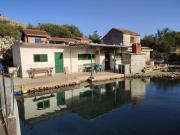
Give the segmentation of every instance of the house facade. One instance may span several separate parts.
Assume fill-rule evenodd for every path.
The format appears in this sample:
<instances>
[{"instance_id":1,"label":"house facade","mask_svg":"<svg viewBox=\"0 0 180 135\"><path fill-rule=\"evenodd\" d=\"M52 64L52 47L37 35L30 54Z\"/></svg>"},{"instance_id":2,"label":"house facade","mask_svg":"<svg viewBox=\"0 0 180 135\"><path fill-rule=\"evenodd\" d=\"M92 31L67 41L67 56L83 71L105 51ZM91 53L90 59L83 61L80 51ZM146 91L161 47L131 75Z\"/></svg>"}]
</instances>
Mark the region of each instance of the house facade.
<instances>
[{"instance_id":1,"label":"house facade","mask_svg":"<svg viewBox=\"0 0 180 135\"><path fill-rule=\"evenodd\" d=\"M12 46L13 58L13 62L14 66L19 68L18 76L25 77L30 77L32 69L43 68L49 68L53 69L51 74L64 73L71 73L86 72L90 71L93 65L94 70L98 66L100 66L102 70L115 71L119 72L119 65L125 64L129 65L128 73L137 73L141 71L145 67L146 61L146 55L142 53L138 55L129 51L130 46L123 45L107 44L99 44L91 43L91 41L86 38L80 40L77 38L75 39L69 38L51 37L43 31L35 30L30 30L30 32L26 30L23 35L22 39L26 39L21 43L17 43ZM37 37L41 39L41 42L37 42L36 39ZM139 70L133 70L134 68ZM92 61L92 66L91 64Z\"/></svg>"},{"instance_id":2,"label":"house facade","mask_svg":"<svg viewBox=\"0 0 180 135\"><path fill-rule=\"evenodd\" d=\"M135 43L140 43L140 35L138 33L123 29L112 28L102 39L102 42L105 44L110 44L110 45L114 44L119 45L130 46Z\"/></svg>"},{"instance_id":3,"label":"house facade","mask_svg":"<svg viewBox=\"0 0 180 135\"><path fill-rule=\"evenodd\" d=\"M102 42L105 44L111 44L111 45L113 44L118 45L129 46L128 51L130 53L134 52L133 51L131 46L134 44L139 44L141 40L140 39L140 35L138 33L130 31L131 30L121 29L113 28L102 38ZM153 50L147 47L141 47L141 51L145 56L145 61L148 62L150 61L150 52L153 51Z\"/></svg>"},{"instance_id":4,"label":"house facade","mask_svg":"<svg viewBox=\"0 0 180 135\"><path fill-rule=\"evenodd\" d=\"M29 77L30 72L32 68L37 68L52 67L53 69L53 74L60 73L64 73L65 67L68 71L68 73L72 73L83 72L85 67L90 67L91 63L91 52L93 57L92 61L93 65L95 65L99 64L103 66L105 71L106 70L113 70L114 68L114 50L121 50L120 47L116 46L103 45L101 46L94 44L88 44L90 45L84 44L79 45L49 44L29 44L21 43L23 44L19 44L13 45L13 58L14 66L19 67L20 67L20 69L19 76L24 77ZM121 63L121 59L117 59L117 63ZM118 54L118 58L120 56L119 52Z\"/></svg>"}]
</instances>

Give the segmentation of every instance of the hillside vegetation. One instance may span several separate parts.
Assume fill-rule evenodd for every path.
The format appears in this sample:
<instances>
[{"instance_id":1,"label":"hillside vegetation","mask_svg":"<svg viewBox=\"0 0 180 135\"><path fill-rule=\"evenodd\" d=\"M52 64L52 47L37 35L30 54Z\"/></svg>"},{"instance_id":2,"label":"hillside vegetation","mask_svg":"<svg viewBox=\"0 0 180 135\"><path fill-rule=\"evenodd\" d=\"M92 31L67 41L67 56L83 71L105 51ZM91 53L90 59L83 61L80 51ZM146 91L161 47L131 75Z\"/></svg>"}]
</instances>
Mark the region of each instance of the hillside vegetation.
<instances>
[{"instance_id":1,"label":"hillside vegetation","mask_svg":"<svg viewBox=\"0 0 180 135\"><path fill-rule=\"evenodd\" d=\"M54 24L50 23L40 24L37 26L27 25L10 20L3 16L0 16L0 36L3 37L7 36L12 37L17 40L19 40L21 37L21 33L22 29L28 28L32 29L36 29L43 30L49 33L50 36L57 37L82 37L83 35L77 26L73 25L63 24L65 25Z\"/></svg>"},{"instance_id":2,"label":"hillside vegetation","mask_svg":"<svg viewBox=\"0 0 180 135\"><path fill-rule=\"evenodd\" d=\"M148 35L143 38L142 43L145 46L147 46L153 49L152 57L156 57L165 59L169 60L173 60L180 61L180 55L179 51L180 47L180 32L177 32L172 30L168 28L165 28L161 30L157 30L157 32L153 35Z\"/></svg>"},{"instance_id":3,"label":"hillside vegetation","mask_svg":"<svg viewBox=\"0 0 180 135\"><path fill-rule=\"evenodd\" d=\"M49 33L51 35L49 36L58 37L69 37L67 38L72 37L82 37L83 35L80 31L78 27L74 25L70 25L66 24L64 25L52 24L48 23L46 24L40 24L35 28L38 29L43 30Z\"/></svg>"},{"instance_id":4,"label":"hillside vegetation","mask_svg":"<svg viewBox=\"0 0 180 135\"><path fill-rule=\"evenodd\" d=\"M10 20L5 17L0 15L0 63L2 63L5 67L12 66L13 66L12 57L12 46L16 40L21 40L22 29L28 28L32 29L36 29L43 30L49 33L51 35L49 36L58 37L82 37L83 35L80 31L78 27L74 25L70 25L64 24L66 25L50 24L51 23L43 24L39 24L38 26L34 27L31 25L27 25Z\"/></svg>"},{"instance_id":5,"label":"hillside vegetation","mask_svg":"<svg viewBox=\"0 0 180 135\"><path fill-rule=\"evenodd\" d=\"M26 25L16 22L13 21L6 18L2 16L0 16L0 36L3 37L9 36L10 37L15 39L13 40L19 40L21 37L21 30L27 27Z\"/></svg>"}]
</instances>

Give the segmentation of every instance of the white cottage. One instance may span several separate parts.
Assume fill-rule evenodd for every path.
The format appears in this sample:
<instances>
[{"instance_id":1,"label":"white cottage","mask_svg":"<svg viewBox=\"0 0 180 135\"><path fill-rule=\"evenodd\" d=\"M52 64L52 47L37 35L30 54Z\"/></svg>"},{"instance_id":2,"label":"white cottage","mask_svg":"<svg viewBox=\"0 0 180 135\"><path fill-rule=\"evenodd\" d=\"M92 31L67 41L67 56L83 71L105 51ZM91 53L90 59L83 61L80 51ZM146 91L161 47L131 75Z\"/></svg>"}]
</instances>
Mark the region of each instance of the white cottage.
<instances>
[{"instance_id":1,"label":"white cottage","mask_svg":"<svg viewBox=\"0 0 180 135\"><path fill-rule=\"evenodd\" d=\"M40 75L41 73L51 75L59 73L69 73L86 72L91 70L91 63L96 70L98 66L102 70L106 70L111 71L118 70L118 64L129 64L132 68L136 68L139 70L133 70L131 69L132 73L140 72L144 68L145 64L146 55L142 53L137 55L133 53L129 53L130 46L120 45L95 44L86 38L81 38L81 40L75 39L57 38L53 38L47 35L47 33L43 31L43 32L36 30L25 30L22 39L27 39L22 43L18 43L12 46L13 58L13 62L15 67L19 67L18 75L22 77L33 77L38 68ZM47 73L44 69L48 70Z\"/></svg>"},{"instance_id":2,"label":"white cottage","mask_svg":"<svg viewBox=\"0 0 180 135\"><path fill-rule=\"evenodd\" d=\"M18 67L20 68L19 75L19 76L24 77L29 77L31 73L31 70L37 68L53 68L52 73L53 74L66 72L71 73L84 72L86 68L87 69L91 67L91 52L92 54L92 62L94 66L98 64L102 66L104 70L113 70L114 68L114 51L116 51L117 58L121 57L120 51L122 50L120 46L111 45L97 44L91 44L93 43L87 44L66 45L64 44L31 44L21 43L19 44L13 45L13 58L14 66ZM121 64L121 59L117 59L116 63ZM127 50L127 48L123 46L123 51Z\"/></svg>"}]
</instances>

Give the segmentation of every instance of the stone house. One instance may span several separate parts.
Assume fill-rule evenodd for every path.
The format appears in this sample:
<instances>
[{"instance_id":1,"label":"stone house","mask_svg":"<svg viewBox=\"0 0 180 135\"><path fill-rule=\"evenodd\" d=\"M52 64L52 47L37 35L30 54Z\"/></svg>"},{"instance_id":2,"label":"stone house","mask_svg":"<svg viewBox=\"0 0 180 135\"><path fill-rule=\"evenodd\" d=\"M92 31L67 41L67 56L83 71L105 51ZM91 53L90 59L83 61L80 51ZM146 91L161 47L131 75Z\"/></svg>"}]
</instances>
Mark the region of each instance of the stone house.
<instances>
[{"instance_id":1,"label":"stone house","mask_svg":"<svg viewBox=\"0 0 180 135\"><path fill-rule=\"evenodd\" d=\"M121 29L113 28L102 38L102 42L105 44L110 44L110 45L114 44L119 45L130 46L135 43L140 43L140 35L138 33L130 31L131 30Z\"/></svg>"},{"instance_id":2,"label":"stone house","mask_svg":"<svg viewBox=\"0 0 180 135\"><path fill-rule=\"evenodd\" d=\"M22 38L21 40L25 43L33 43L37 44L44 43L48 43L50 38L49 34L45 31L30 29L25 29L23 30L22 31Z\"/></svg>"},{"instance_id":3,"label":"stone house","mask_svg":"<svg viewBox=\"0 0 180 135\"><path fill-rule=\"evenodd\" d=\"M112 44L125 46L129 46L128 50L129 54L133 52L132 47L131 47L133 44L140 43L140 36L137 32L133 32L129 30L123 29L112 28L102 39L102 40L104 44L108 44L112 45ZM150 60L150 52L153 51L153 50L147 47L141 47L142 54L146 55L145 56L145 61L148 63Z\"/></svg>"}]
</instances>

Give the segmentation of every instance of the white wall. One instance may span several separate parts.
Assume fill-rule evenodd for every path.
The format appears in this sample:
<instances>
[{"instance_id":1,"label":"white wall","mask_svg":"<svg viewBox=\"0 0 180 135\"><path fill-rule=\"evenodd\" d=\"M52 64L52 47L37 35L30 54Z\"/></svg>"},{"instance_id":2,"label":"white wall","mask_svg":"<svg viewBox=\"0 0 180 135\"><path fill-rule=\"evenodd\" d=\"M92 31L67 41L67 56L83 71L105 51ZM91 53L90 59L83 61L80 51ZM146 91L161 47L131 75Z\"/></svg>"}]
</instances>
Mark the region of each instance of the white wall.
<instances>
[{"instance_id":1,"label":"white wall","mask_svg":"<svg viewBox=\"0 0 180 135\"><path fill-rule=\"evenodd\" d=\"M20 48L21 57L22 69L22 77L29 77L28 70L29 72L30 68L37 68L52 67L54 68L53 70L53 74L55 73L55 52L59 52L63 53L63 63L64 67L68 67L70 70L70 66L69 61L70 63L69 57L69 53L68 55L67 50L65 50L62 48ZM34 55L33 57L34 54L47 54L48 56L48 62L34 62L34 57L33 59Z\"/></svg>"},{"instance_id":2,"label":"white wall","mask_svg":"<svg viewBox=\"0 0 180 135\"><path fill-rule=\"evenodd\" d=\"M134 37L134 43L140 43L140 36L136 36L125 34L123 34L123 44L126 46L131 46L133 44L131 43L130 42L130 38L133 37Z\"/></svg>"},{"instance_id":3,"label":"white wall","mask_svg":"<svg viewBox=\"0 0 180 135\"><path fill-rule=\"evenodd\" d=\"M21 73L22 65L21 67L21 62L20 51L20 47L17 45L13 45L12 48L13 64L14 67L19 67L18 75L22 74Z\"/></svg>"},{"instance_id":4,"label":"white wall","mask_svg":"<svg viewBox=\"0 0 180 135\"><path fill-rule=\"evenodd\" d=\"M57 93L54 93L54 97L49 97L51 98L44 99L37 101L33 101L34 99L34 97L24 98L24 106L25 116L25 120L27 120L33 118L39 117L48 113L52 113L56 111L57 110L61 110L61 109L57 104ZM65 95L65 107L67 107L72 104L72 99L76 97L80 100L80 96L79 98L81 92L86 92L84 91L90 90L90 87L85 87L87 88L82 88L71 90L64 91ZM44 100L49 100L50 104L50 106L49 107L44 109L38 110L37 107L38 102L40 102ZM50 96L50 94L45 94L47 95L40 96L36 96L36 98L44 97L46 96Z\"/></svg>"},{"instance_id":5,"label":"white wall","mask_svg":"<svg viewBox=\"0 0 180 135\"><path fill-rule=\"evenodd\" d=\"M150 51L144 51L141 53L145 54L146 62L149 62L150 60Z\"/></svg>"},{"instance_id":6,"label":"white wall","mask_svg":"<svg viewBox=\"0 0 180 135\"><path fill-rule=\"evenodd\" d=\"M139 55L133 54L131 54L130 63L130 69L132 74L140 73L144 68L146 64L146 56L143 54Z\"/></svg>"},{"instance_id":7,"label":"white wall","mask_svg":"<svg viewBox=\"0 0 180 135\"><path fill-rule=\"evenodd\" d=\"M22 65L21 66L20 70L22 74L21 76L24 77L29 77L29 74L30 68L36 68L53 67L53 74L55 74L55 53L58 52L63 53L63 63L64 67L67 67L69 71L69 73L74 73L79 72L79 66L85 64L89 64L92 62L89 60L78 60L78 54L90 54L90 49L87 47L71 47L71 48L67 46L68 47L60 46L53 47L47 46L48 47L40 46L39 47L33 46L23 45L19 45L19 47L15 47L13 50L13 58L14 64L15 66L20 65ZM108 48L97 48L93 50L93 54L95 54L95 60L93 60L93 63L105 65L105 52L108 52ZM48 56L48 62L34 62L34 54L47 54ZM114 54L110 53L110 63L111 69L114 69L112 55ZM122 62L118 61L117 61L117 66ZM109 52L111 51L110 49Z\"/></svg>"},{"instance_id":8,"label":"white wall","mask_svg":"<svg viewBox=\"0 0 180 135\"><path fill-rule=\"evenodd\" d=\"M79 61L78 58L78 54L90 54L90 52L88 48L83 47L76 48L78 47L71 47L73 48L65 47L55 47L57 48L49 47L28 47L22 46L24 47L15 47L15 49L13 49L13 57L14 65L21 65L21 69L20 69L22 73L22 77L29 77L29 73L27 72L31 69L29 68L36 68L53 67L53 74L55 74L55 52L58 52L63 53L63 63L64 67L68 67L69 73L72 73L79 72L79 65L88 64L92 63L91 62L90 60L83 60ZM48 61L46 62L34 62L34 54L47 54L48 56ZM101 52L98 54L97 55L95 51L94 52L96 59L92 62L95 63L104 64L105 58L104 52Z\"/></svg>"},{"instance_id":9,"label":"white wall","mask_svg":"<svg viewBox=\"0 0 180 135\"><path fill-rule=\"evenodd\" d=\"M139 97L140 98L144 97L146 93L145 88L145 83L140 79L135 79L131 80L131 97L134 98L138 98Z\"/></svg>"},{"instance_id":10,"label":"white wall","mask_svg":"<svg viewBox=\"0 0 180 135\"><path fill-rule=\"evenodd\" d=\"M43 109L39 110L37 108L37 103L43 101L44 100L42 100L38 101L33 101L34 97L26 98L24 98L24 108L25 106L24 110L25 108L24 112L26 121L28 119L29 119L37 117L41 117L40 116L48 113L53 112L56 110L60 110L60 109L57 105L56 93L54 94L55 96L50 98L44 99L45 100L49 100L50 102L50 107L48 108ZM51 94L47 94L48 97ZM38 96L35 98L39 98Z\"/></svg>"}]
</instances>

